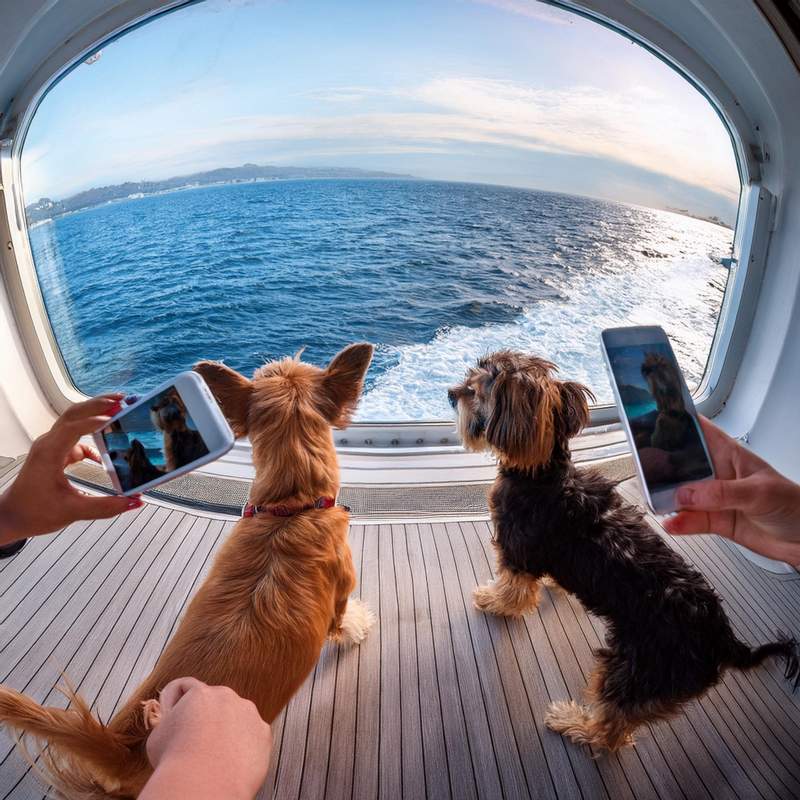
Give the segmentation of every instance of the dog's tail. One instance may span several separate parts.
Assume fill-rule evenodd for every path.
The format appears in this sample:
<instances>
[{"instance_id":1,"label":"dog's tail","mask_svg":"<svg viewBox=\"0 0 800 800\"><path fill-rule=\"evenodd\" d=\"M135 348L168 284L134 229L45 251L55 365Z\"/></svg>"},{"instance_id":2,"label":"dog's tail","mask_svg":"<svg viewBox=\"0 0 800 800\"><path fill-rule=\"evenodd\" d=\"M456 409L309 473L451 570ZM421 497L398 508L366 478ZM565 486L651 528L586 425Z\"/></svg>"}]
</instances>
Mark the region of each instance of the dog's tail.
<instances>
[{"instance_id":1,"label":"dog's tail","mask_svg":"<svg viewBox=\"0 0 800 800\"><path fill-rule=\"evenodd\" d=\"M793 691L797 690L800 685L800 646L794 637L783 634L778 634L777 640L773 642L754 648L740 641L735 642L732 656L729 662L730 666L741 669L748 669L758 666L769 657L780 657L784 659L785 667L784 675L786 679L793 682Z\"/></svg>"},{"instance_id":2,"label":"dog's tail","mask_svg":"<svg viewBox=\"0 0 800 800\"><path fill-rule=\"evenodd\" d=\"M119 735L114 733L93 716L86 702L70 689L61 689L71 702L69 708L45 707L19 692L0 685L0 721L19 734L27 734L46 744L39 756L39 764L35 763L28 750L21 745L24 754L45 781L54 787L69 800L93 800L97 798L130 798L136 796L127 788L138 783L137 777L147 768L143 747L138 754Z\"/></svg>"}]
</instances>

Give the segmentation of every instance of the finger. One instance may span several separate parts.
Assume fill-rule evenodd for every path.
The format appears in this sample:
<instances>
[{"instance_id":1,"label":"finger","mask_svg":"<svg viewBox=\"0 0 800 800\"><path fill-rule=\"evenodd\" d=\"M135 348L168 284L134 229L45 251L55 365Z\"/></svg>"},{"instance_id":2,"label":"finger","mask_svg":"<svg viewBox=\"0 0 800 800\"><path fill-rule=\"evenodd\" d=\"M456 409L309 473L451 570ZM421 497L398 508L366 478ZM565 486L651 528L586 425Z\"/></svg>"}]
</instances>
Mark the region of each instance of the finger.
<instances>
[{"instance_id":1,"label":"finger","mask_svg":"<svg viewBox=\"0 0 800 800\"><path fill-rule=\"evenodd\" d=\"M663 520L662 525L667 532L676 536L709 533L714 533L727 538L731 538L730 526L723 515L699 511L682 511L676 515Z\"/></svg>"},{"instance_id":2,"label":"finger","mask_svg":"<svg viewBox=\"0 0 800 800\"><path fill-rule=\"evenodd\" d=\"M79 443L70 450L66 460L66 465L74 464L86 459L102 464L100 456L96 449L88 445Z\"/></svg>"},{"instance_id":3,"label":"finger","mask_svg":"<svg viewBox=\"0 0 800 800\"><path fill-rule=\"evenodd\" d=\"M82 418L68 422L57 424L50 433L53 438L53 442L59 447L72 447L83 436L94 433L106 426L111 419L111 415L101 415Z\"/></svg>"},{"instance_id":4,"label":"finger","mask_svg":"<svg viewBox=\"0 0 800 800\"><path fill-rule=\"evenodd\" d=\"M78 445L81 449L83 454L83 458L93 461L99 464L103 464L99 453L96 448L86 445L80 443Z\"/></svg>"},{"instance_id":5,"label":"finger","mask_svg":"<svg viewBox=\"0 0 800 800\"><path fill-rule=\"evenodd\" d=\"M144 504L141 496L90 496L82 494L79 490L75 489L69 511L77 519L106 519L140 507Z\"/></svg>"},{"instance_id":6,"label":"finger","mask_svg":"<svg viewBox=\"0 0 800 800\"><path fill-rule=\"evenodd\" d=\"M95 397L88 400L73 404L62 414L59 420L67 423L76 421L82 418L103 415L112 416L116 411L110 411L110 409L117 407L117 412L121 407L121 403L123 396L122 392Z\"/></svg>"},{"instance_id":7,"label":"finger","mask_svg":"<svg viewBox=\"0 0 800 800\"><path fill-rule=\"evenodd\" d=\"M203 682L191 677L184 677L175 679L168 683L161 691L159 697L159 701L161 705L162 711L166 711L174 707L177 702L188 692L192 689L197 688L202 688L206 686Z\"/></svg>"},{"instance_id":8,"label":"finger","mask_svg":"<svg viewBox=\"0 0 800 800\"><path fill-rule=\"evenodd\" d=\"M664 519L661 524L668 533L675 535L682 535L704 533L709 533L709 514L706 512L699 512L683 511L671 517Z\"/></svg>"},{"instance_id":9,"label":"finger","mask_svg":"<svg viewBox=\"0 0 800 800\"><path fill-rule=\"evenodd\" d=\"M740 480L713 480L700 482L683 486L677 490L676 499L681 509L694 509L706 511L715 511L745 509L751 504L754 496L754 488L748 479Z\"/></svg>"}]
</instances>

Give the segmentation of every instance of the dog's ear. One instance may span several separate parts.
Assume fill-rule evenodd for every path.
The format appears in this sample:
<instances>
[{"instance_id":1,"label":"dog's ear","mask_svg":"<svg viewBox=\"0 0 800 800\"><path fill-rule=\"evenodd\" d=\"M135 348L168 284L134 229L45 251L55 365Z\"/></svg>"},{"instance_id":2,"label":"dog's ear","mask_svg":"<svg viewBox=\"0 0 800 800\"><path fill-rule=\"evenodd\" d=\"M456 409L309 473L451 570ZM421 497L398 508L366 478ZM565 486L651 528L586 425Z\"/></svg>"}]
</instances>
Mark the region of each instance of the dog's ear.
<instances>
[{"instance_id":1,"label":"dog's ear","mask_svg":"<svg viewBox=\"0 0 800 800\"><path fill-rule=\"evenodd\" d=\"M588 400L595 401L595 396L589 388L582 384L570 381L560 382L561 403L560 422L560 434L567 440L579 434L583 428L587 426L590 420Z\"/></svg>"},{"instance_id":2,"label":"dog's ear","mask_svg":"<svg viewBox=\"0 0 800 800\"><path fill-rule=\"evenodd\" d=\"M234 370L219 362L201 361L194 365L193 369L205 380L209 388L219 404L235 435L238 438L246 435L248 426L248 412L253 389L252 382Z\"/></svg>"},{"instance_id":3,"label":"dog's ear","mask_svg":"<svg viewBox=\"0 0 800 800\"><path fill-rule=\"evenodd\" d=\"M550 461L554 444L554 422L553 413L556 402L553 390L554 382L549 379L542 381L531 376L523 370L501 371L495 379L490 390L490 405L485 436L487 443L500 454L509 466L532 468Z\"/></svg>"},{"instance_id":4,"label":"dog's ear","mask_svg":"<svg viewBox=\"0 0 800 800\"><path fill-rule=\"evenodd\" d=\"M321 411L333 427L341 428L346 426L354 412L363 387L364 378L372 358L374 347L367 343L356 343L345 348L333 358L323 374L321 397Z\"/></svg>"}]
</instances>

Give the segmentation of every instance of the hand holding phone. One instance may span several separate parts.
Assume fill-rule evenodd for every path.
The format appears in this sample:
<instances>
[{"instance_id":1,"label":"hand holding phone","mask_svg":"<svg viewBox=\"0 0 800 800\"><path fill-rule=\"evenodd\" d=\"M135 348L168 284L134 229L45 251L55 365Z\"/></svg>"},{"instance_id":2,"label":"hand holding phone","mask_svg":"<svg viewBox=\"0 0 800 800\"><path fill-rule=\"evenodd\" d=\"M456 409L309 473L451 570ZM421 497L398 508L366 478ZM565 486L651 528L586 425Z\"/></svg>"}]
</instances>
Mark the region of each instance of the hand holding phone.
<instances>
[{"instance_id":1,"label":"hand holding phone","mask_svg":"<svg viewBox=\"0 0 800 800\"><path fill-rule=\"evenodd\" d=\"M682 484L714 478L714 471L691 396L665 332L658 326L605 329L602 333L603 353L622 422L628 436L637 469L648 504L655 513L664 514L678 509L676 493Z\"/></svg>"},{"instance_id":2,"label":"hand holding phone","mask_svg":"<svg viewBox=\"0 0 800 800\"><path fill-rule=\"evenodd\" d=\"M115 490L124 495L138 493L154 487L218 458L230 450L234 443L233 433L201 376L194 372L185 372L161 385L115 415L94 437L104 465L108 471Z\"/></svg>"}]
</instances>

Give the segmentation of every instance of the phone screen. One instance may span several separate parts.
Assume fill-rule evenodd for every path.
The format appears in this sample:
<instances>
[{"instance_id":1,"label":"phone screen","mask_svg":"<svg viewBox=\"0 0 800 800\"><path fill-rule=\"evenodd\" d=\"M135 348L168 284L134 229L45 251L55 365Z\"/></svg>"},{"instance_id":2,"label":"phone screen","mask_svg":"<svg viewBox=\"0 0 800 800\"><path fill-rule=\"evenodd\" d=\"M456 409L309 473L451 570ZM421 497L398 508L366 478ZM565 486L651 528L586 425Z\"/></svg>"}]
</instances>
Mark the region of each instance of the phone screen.
<instances>
[{"instance_id":1,"label":"phone screen","mask_svg":"<svg viewBox=\"0 0 800 800\"><path fill-rule=\"evenodd\" d=\"M133 406L115 419L102 430L102 437L123 491L129 491L172 472L208 454L209 449L188 412L183 399L175 386L171 386L157 394Z\"/></svg>"},{"instance_id":2,"label":"phone screen","mask_svg":"<svg viewBox=\"0 0 800 800\"><path fill-rule=\"evenodd\" d=\"M615 335L604 336L608 359L648 487L651 494L673 488L678 484L710 477L713 473L702 439L694 405L666 335L662 333L651 341L624 343L617 341Z\"/></svg>"}]
</instances>

